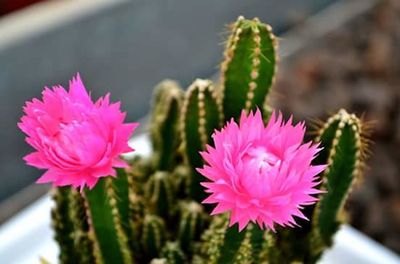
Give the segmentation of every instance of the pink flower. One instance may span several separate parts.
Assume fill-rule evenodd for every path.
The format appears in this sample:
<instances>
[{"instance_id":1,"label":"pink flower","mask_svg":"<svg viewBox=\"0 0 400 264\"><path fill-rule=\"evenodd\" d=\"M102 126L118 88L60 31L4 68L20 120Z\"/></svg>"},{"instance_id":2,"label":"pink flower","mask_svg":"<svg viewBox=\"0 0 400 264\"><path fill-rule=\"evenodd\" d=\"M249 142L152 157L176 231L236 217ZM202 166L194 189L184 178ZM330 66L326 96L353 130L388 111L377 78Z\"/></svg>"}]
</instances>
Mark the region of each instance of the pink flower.
<instances>
[{"instance_id":1,"label":"pink flower","mask_svg":"<svg viewBox=\"0 0 400 264\"><path fill-rule=\"evenodd\" d=\"M25 114L17 125L27 136L26 140L36 151L24 157L28 165L47 170L38 180L38 184L52 182L54 186L63 186L70 185L76 188L80 186L81 190L86 186L92 188L101 177L116 176L115 167L123 167L127 165L118 155L132 150L127 143L130 136L138 124L134 123L123 124L126 114L120 111L120 103L109 103L109 93L104 97L100 98L94 103L87 92L78 74L70 81L68 93L62 86L56 86L51 89L46 87L42 93L43 97L41 101L35 98L31 102L27 101L24 110Z\"/></svg>"},{"instance_id":2,"label":"pink flower","mask_svg":"<svg viewBox=\"0 0 400 264\"><path fill-rule=\"evenodd\" d=\"M223 128L213 134L214 148L208 145L206 151L200 153L206 163L203 168L197 170L211 181L201 183L210 195L203 203L217 204L211 215L230 211L230 226L238 222L240 231L251 221L256 223L262 228L268 228L275 231L274 224L293 227L296 223L294 217L306 218L301 211L303 206L315 203L318 199L311 195L321 192L315 188L319 183L316 176L325 169L326 165L312 166L311 162L320 150L317 146L310 143L302 144L305 131L304 122L292 126L292 117L285 124L280 112L277 118L274 112L265 127L260 113L258 109L255 114L251 113L247 116L243 110L239 125L235 123L233 119Z\"/></svg>"}]
</instances>

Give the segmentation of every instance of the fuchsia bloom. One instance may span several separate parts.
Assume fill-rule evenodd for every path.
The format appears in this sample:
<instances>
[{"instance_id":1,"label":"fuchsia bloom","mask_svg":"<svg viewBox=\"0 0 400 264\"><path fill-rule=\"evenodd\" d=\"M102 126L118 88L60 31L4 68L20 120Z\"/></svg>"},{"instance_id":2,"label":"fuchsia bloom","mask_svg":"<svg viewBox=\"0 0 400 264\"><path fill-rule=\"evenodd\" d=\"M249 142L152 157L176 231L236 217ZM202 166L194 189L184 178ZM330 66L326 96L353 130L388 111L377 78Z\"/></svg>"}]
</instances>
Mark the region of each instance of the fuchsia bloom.
<instances>
[{"instance_id":1,"label":"fuchsia bloom","mask_svg":"<svg viewBox=\"0 0 400 264\"><path fill-rule=\"evenodd\" d=\"M41 101L35 98L31 102L27 101L24 110L25 114L17 125L27 136L26 140L36 151L24 157L28 165L47 170L36 182L41 183L52 182L54 186L63 186L70 185L76 188L93 187L101 177L116 176L116 172L113 167L123 167L127 165L118 155L132 150L127 143L130 136L138 124L134 123L123 124L126 114L120 111L120 103L109 103L109 93L104 97L100 98L94 103L87 92L78 74L69 84L69 92L59 85L50 89L46 87L42 93L43 97Z\"/></svg>"},{"instance_id":2,"label":"fuchsia bloom","mask_svg":"<svg viewBox=\"0 0 400 264\"><path fill-rule=\"evenodd\" d=\"M305 131L304 122L292 126L292 117L285 124L281 112L277 118L274 112L267 125L264 126L261 114L258 109L255 114L251 113L247 116L243 110L239 125L235 123L233 119L223 128L213 134L215 149L207 144L207 151L200 152L206 163L203 168L197 170L211 181L202 183L210 195L203 203L217 204L211 215L230 211L230 226L238 222L240 231L251 221L256 223L262 228L268 228L274 230L274 224L293 227L296 223L294 217L306 218L301 211L303 206L315 203L318 199L311 195L321 192L315 188L319 183L316 176L325 169L325 165L312 166L311 162L321 149L310 143L302 144Z\"/></svg>"}]
</instances>

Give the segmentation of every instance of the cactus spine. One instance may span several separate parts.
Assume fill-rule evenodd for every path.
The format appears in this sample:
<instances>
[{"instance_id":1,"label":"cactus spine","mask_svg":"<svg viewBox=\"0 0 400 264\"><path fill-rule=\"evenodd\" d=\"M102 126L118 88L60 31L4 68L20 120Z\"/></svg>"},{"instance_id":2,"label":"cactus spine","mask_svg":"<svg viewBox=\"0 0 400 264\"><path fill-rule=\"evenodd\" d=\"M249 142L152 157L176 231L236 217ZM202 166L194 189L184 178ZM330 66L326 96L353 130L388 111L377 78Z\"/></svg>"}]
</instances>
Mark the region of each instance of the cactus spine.
<instances>
[{"instance_id":1,"label":"cactus spine","mask_svg":"<svg viewBox=\"0 0 400 264\"><path fill-rule=\"evenodd\" d=\"M277 42L269 26L256 19L250 20L239 17L232 27L232 31L226 44L225 58L221 65L221 87L215 89L212 81L196 79L185 93L176 82L168 80L159 84L155 90L150 127L153 153L150 158L136 157L129 161L130 167L125 170L119 170L116 179L109 177L101 179L95 187L82 193L66 188L56 188L54 196L56 205L52 212L55 237L61 248L60 263L165 263L169 264L192 263L197 264L238 263L290 263L294 262L315 263L325 249L332 244L332 238L340 225L343 206L351 189L361 172L366 151L365 126L358 118L342 110L327 121L320 129L316 140L321 141L322 153L315 159L316 164L328 164L329 168L323 173L321 189L328 191L320 196L320 202L303 210L311 222L301 222L302 228L281 230L278 226L275 233L258 229L258 225L252 224L239 233L237 226L229 227L227 215L209 217L209 209L200 203L206 197L200 183L207 180L195 171L204 164L199 152L212 144L211 137L214 131L222 126L224 120L237 119L242 109L248 111L261 108L266 122L272 111L267 99L275 78L277 56Z\"/></svg>"}]
</instances>

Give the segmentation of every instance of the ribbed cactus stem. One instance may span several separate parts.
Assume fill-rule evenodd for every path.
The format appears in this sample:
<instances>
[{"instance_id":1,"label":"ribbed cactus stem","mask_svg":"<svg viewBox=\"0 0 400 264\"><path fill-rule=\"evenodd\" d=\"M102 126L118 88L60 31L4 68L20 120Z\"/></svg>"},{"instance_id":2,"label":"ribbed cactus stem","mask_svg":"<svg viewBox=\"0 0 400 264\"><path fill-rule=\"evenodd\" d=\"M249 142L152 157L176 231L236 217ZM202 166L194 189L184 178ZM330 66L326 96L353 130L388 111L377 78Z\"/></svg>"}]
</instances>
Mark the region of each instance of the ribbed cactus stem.
<instances>
[{"instance_id":1,"label":"ribbed cactus stem","mask_svg":"<svg viewBox=\"0 0 400 264\"><path fill-rule=\"evenodd\" d=\"M224 244L226 232L227 224L228 224L226 216L215 216L212 220L210 225L208 229L203 232L201 239L203 243L202 244L200 250L206 263L212 264L216 264L220 263L219 260L222 252L221 251Z\"/></svg>"},{"instance_id":2,"label":"ribbed cactus stem","mask_svg":"<svg viewBox=\"0 0 400 264\"><path fill-rule=\"evenodd\" d=\"M191 180L192 175L192 171L190 167L184 164L180 164L173 169L172 176L173 182L177 197L182 198L186 197L189 193L190 182Z\"/></svg>"},{"instance_id":3,"label":"ribbed cactus stem","mask_svg":"<svg viewBox=\"0 0 400 264\"><path fill-rule=\"evenodd\" d=\"M122 224L121 216L117 204L118 199L113 188L113 181L112 177L107 177L99 180L95 187L91 190L87 189L85 191L85 197L89 219L89 223L92 233L92 237L95 239L97 247L100 251L102 262L106 264L111 263L133 263L133 259L129 247L128 239Z\"/></svg>"},{"instance_id":4,"label":"ribbed cactus stem","mask_svg":"<svg viewBox=\"0 0 400 264\"><path fill-rule=\"evenodd\" d=\"M134 193L140 195L144 194L144 188L145 184L150 176L153 172L153 170L152 165L150 159L141 157L140 156L136 156L130 162L130 167L127 171L128 176L128 180L129 190Z\"/></svg>"},{"instance_id":5,"label":"ribbed cactus stem","mask_svg":"<svg viewBox=\"0 0 400 264\"><path fill-rule=\"evenodd\" d=\"M250 20L239 17L232 27L232 32L227 41L224 56L224 60L221 65L221 93L219 97L223 107L223 112L225 120L229 120L231 117L238 118L243 108L247 111L253 110L257 107L261 109L266 101L271 86L275 78L277 55L277 42L270 26L262 23L257 18Z\"/></svg>"},{"instance_id":6,"label":"ribbed cactus stem","mask_svg":"<svg viewBox=\"0 0 400 264\"><path fill-rule=\"evenodd\" d=\"M130 201L129 208L129 216L130 218L129 223L130 229L130 233L127 233L129 238L129 242L132 252L135 252L135 259L141 259L143 256L143 254L140 242L141 232L142 230L145 206L143 200L143 198L133 193L130 193L129 200Z\"/></svg>"},{"instance_id":7,"label":"ribbed cactus stem","mask_svg":"<svg viewBox=\"0 0 400 264\"><path fill-rule=\"evenodd\" d=\"M153 110L151 120L151 125L150 129L151 133L154 152L153 156L154 160L155 168L159 170L169 170L173 167L176 156L176 151L179 144L179 137L177 137L179 127L178 126L183 95L183 91L175 81L165 80L158 85L155 89L154 95Z\"/></svg>"},{"instance_id":8,"label":"ribbed cactus stem","mask_svg":"<svg viewBox=\"0 0 400 264\"><path fill-rule=\"evenodd\" d=\"M52 219L52 225L55 232L55 239L58 243L60 248L60 252L59 257L60 263L66 264L71 263L77 263L79 260L79 252L77 252L74 246L73 234L74 230L73 223L69 216L69 206L70 202L69 198L70 192L70 187L61 187L52 189L52 197L56 205L52 209L51 213Z\"/></svg>"},{"instance_id":9,"label":"ribbed cactus stem","mask_svg":"<svg viewBox=\"0 0 400 264\"><path fill-rule=\"evenodd\" d=\"M94 241L91 240L89 234L89 226L87 217L86 213L85 202L83 197L77 190L73 189L70 192L70 206L69 215L73 224L74 231L73 232L73 237L75 249L79 254L80 259L79 263L85 264L89 264L96 263L96 258L94 254Z\"/></svg>"},{"instance_id":10,"label":"ribbed cactus stem","mask_svg":"<svg viewBox=\"0 0 400 264\"><path fill-rule=\"evenodd\" d=\"M193 240L198 240L203 229L205 222L205 217L204 213L203 206L194 201L184 202L181 205L181 214L179 226L178 235L179 242L181 246L185 251L189 251L193 245Z\"/></svg>"},{"instance_id":11,"label":"ribbed cactus stem","mask_svg":"<svg viewBox=\"0 0 400 264\"><path fill-rule=\"evenodd\" d=\"M353 114L349 114L343 109L329 119L319 132L317 140L321 142L324 147L319 159L325 159L328 166L323 175L323 181L321 189L327 191L321 196L321 200L318 204L314 212L313 223L314 247L316 252L321 251L324 246L330 246L332 243L332 237L337 230L341 222L340 217L343 211L344 205L351 190L355 182L360 175L363 164L363 155L365 146L363 143L363 126L360 120ZM318 243L323 243L319 247Z\"/></svg>"},{"instance_id":12,"label":"ribbed cactus stem","mask_svg":"<svg viewBox=\"0 0 400 264\"><path fill-rule=\"evenodd\" d=\"M183 264L187 262L186 256L185 255L180 247L178 243L174 242L167 242L161 252L161 256L165 259L166 259L168 264Z\"/></svg>"},{"instance_id":13,"label":"ribbed cactus stem","mask_svg":"<svg viewBox=\"0 0 400 264\"><path fill-rule=\"evenodd\" d=\"M239 232L237 225L229 227L228 223L228 219L226 215L213 218L209 228L203 233L202 238L203 244L201 251L207 263L258 263L264 238L264 231L258 228L258 226L251 224L243 231Z\"/></svg>"},{"instance_id":14,"label":"ribbed cactus stem","mask_svg":"<svg viewBox=\"0 0 400 264\"><path fill-rule=\"evenodd\" d=\"M142 234L141 240L143 248L148 258L154 258L160 256L160 252L164 244L165 240L165 224L162 218L154 215L146 215L144 219Z\"/></svg>"},{"instance_id":15,"label":"ribbed cactus stem","mask_svg":"<svg viewBox=\"0 0 400 264\"><path fill-rule=\"evenodd\" d=\"M278 246L277 241L277 236L267 231L268 232L264 232L262 246L259 256L260 260L262 260L261 264L262 263L275 264L286 263L282 261L283 259L281 255L281 248Z\"/></svg>"},{"instance_id":16,"label":"ribbed cactus stem","mask_svg":"<svg viewBox=\"0 0 400 264\"><path fill-rule=\"evenodd\" d=\"M190 196L200 202L204 197L204 192L199 183L204 179L194 169L202 166L203 162L199 152L205 149L205 145L210 142L211 135L215 129L221 126L221 108L217 101L214 88L210 80L205 80L197 79L188 89L185 97L182 114L181 125L181 133L185 157L188 163L192 168L194 173L190 186Z\"/></svg>"},{"instance_id":17,"label":"ribbed cactus stem","mask_svg":"<svg viewBox=\"0 0 400 264\"><path fill-rule=\"evenodd\" d=\"M169 219L175 212L175 195L171 177L171 175L169 172L161 171L157 171L150 177L147 183L146 187L145 196L149 203L151 211L156 214L165 218L165 219Z\"/></svg>"}]
</instances>

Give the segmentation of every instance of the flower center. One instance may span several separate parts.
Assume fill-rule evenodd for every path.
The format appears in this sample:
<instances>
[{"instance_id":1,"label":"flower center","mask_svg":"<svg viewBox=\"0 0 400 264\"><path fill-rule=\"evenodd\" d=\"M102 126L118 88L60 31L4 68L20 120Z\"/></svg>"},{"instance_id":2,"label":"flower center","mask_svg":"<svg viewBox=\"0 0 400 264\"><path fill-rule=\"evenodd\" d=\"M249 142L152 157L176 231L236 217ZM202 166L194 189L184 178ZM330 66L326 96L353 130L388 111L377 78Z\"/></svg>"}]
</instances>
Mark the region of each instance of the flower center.
<instances>
[{"instance_id":1,"label":"flower center","mask_svg":"<svg viewBox=\"0 0 400 264\"><path fill-rule=\"evenodd\" d=\"M258 167L258 171L261 175L269 171L274 167L279 165L281 161L280 160L277 156L272 153L268 151L263 147L258 147L254 148L250 148L242 159L246 162L251 166L256 166L257 169Z\"/></svg>"}]
</instances>

